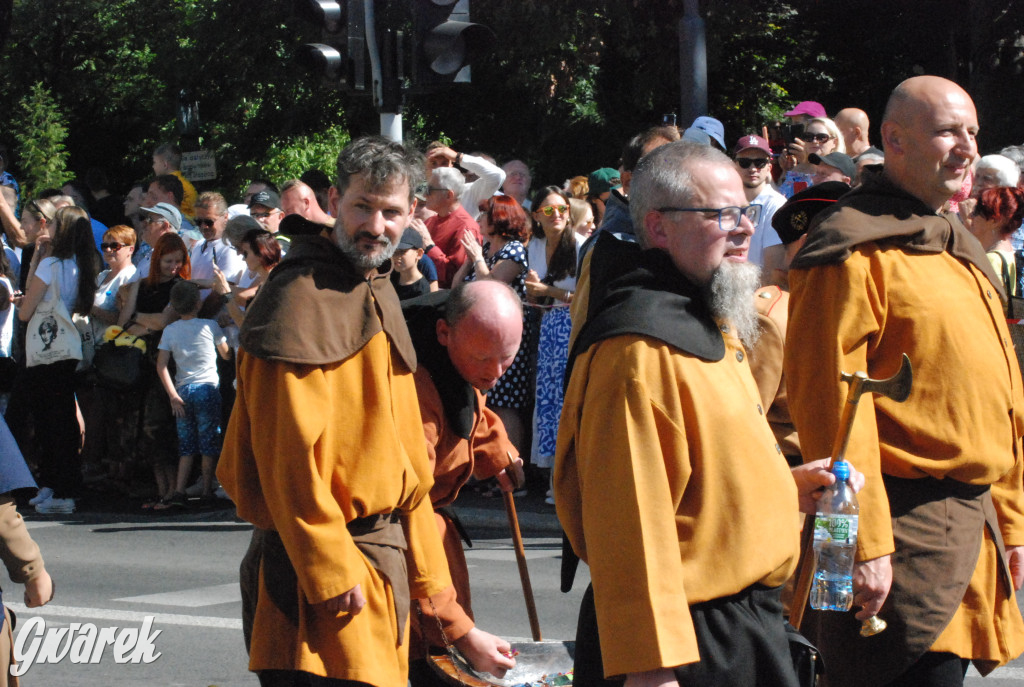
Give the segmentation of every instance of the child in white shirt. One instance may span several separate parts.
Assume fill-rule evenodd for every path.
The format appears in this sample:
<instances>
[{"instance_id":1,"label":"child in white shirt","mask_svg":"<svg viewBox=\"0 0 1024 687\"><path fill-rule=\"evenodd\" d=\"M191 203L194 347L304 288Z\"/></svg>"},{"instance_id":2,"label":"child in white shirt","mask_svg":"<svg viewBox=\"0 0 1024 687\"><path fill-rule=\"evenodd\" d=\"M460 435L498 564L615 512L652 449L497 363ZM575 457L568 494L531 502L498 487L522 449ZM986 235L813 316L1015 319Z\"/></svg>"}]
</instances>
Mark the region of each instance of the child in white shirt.
<instances>
[{"instance_id":1,"label":"child in white shirt","mask_svg":"<svg viewBox=\"0 0 1024 687\"><path fill-rule=\"evenodd\" d=\"M216 363L217 353L227 360L230 353L224 333L215 321L196 317L201 305L199 286L189 281L180 281L170 291L170 306L182 318L164 328L158 348L157 372L167 394L176 420L180 457L175 491L155 507L159 510L184 507L187 503L185 491L191 472L195 454L201 454L203 488L201 500L207 502L214 498L212 490L215 465L221 449L221 404ZM175 381L171 380L168 364L173 356L176 367Z\"/></svg>"}]
</instances>

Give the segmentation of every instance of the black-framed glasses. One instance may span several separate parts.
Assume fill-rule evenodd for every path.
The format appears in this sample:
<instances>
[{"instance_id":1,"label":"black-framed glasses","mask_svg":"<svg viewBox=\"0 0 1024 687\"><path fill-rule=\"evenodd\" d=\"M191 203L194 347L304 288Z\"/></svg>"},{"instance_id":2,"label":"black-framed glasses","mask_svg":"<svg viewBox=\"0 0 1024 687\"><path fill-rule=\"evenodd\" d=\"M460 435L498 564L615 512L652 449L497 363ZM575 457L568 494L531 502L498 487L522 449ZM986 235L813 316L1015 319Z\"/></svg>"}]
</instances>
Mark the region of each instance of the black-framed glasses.
<instances>
[{"instance_id":1,"label":"black-framed glasses","mask_svg":"<svg viewBox=\"0 0 1024 687\"><path fill-rule=\"evenodd\" d=\"M770 162L769 158L737 158L735 161L738 166L743 169L748 169L752 166L759 170L765 168Z\"/></svg>"},{"instance_id":2,"label":"black-framed glasses","mask_svg":"<svg viewBox=\"0 0 1024 687\"><path fill-rule=\"evenodd\" d=\"M808 133L804 138L808 141L812 141L818 144L824 144L832 138L831 134L823 133L812 134Z\"/></svg>"},{"instance_id":3,"label":"black-framed glasses","mask_svg":"<svg viewBox=\"0 0 1024 687\"><path fill-rule=\"evenodd\" d=\"M712 215L716 215L719 227L723 232L733 232L739 225L742 217L746 217L752 224L756 224L760 215L762 205L754 204L743 207L731 206L720 208L689 208L663 207L655 210L660 213L677 212L705 212L709 219Z\"/></svg>"},{"instance_id":4,"label":"black-framed glasses","mask_svg":"<svg viewBox=\"0 0 1024 687\"><path fill-rule=\"evenodd\" d=\"M123 243L117 242L102 242L100 245L101 250L111 250L116 252L127 245Z\"/></svg>"},{"instance_id":5,"label":"black-framed glasses","mask_svg":"<svg viewBox=\"0 0 1024 687\"><path fill-rule=\"evenodd\" d=\"M548 205L539 209L545 216L552 217L556 211L560 215L568 213L569 206L564 204L559 204L557 205Z\"/></svg>"}]
</instances>

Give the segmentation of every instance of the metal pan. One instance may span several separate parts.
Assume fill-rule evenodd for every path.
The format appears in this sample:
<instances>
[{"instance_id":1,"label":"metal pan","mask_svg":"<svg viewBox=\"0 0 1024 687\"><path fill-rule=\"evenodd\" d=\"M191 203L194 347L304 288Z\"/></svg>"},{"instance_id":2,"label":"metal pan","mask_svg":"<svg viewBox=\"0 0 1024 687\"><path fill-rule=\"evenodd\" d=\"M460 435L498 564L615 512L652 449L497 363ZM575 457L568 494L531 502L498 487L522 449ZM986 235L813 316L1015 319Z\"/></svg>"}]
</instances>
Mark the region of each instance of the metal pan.
<instances>
[{"instance_id":1,"label":"metal pan","mask_svg":"<svg viewBox=\"0 0 1024 687\"><path fill-rule=\"evenodd\" d=\"M429 660L433 668L449 685L472 687L518 687L525 685L544 683L554 687L558 685L571 685L571 679L564 675L572 670L574 658L574 641L542 641L538 642L511 642L512 649L519 653L515 656L516 666L501 679L484 672L477 672L454 647L450 654L432 655Z\"/></svg>"}]
</instances>

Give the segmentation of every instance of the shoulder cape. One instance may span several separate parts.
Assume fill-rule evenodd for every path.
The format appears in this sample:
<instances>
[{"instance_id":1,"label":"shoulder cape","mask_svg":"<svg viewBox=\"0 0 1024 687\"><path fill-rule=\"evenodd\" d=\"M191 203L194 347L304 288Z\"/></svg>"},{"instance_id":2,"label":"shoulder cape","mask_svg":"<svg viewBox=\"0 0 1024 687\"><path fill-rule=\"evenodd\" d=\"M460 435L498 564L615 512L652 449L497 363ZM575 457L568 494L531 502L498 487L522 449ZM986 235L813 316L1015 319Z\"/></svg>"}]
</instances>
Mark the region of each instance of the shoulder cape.
<instances>
[{"instance_id":1,"label":"shoulder cape","mask_svg":"<svg viewBox=\"0 0 1024 687\"><path fill-rule=\"evenodd\" d=\"M473 430L476 415L479 410L477 395L471 385L464 380L451 361L446 348L437 340L436 323L444 317L450 290L441 290L403 301L402 308L419 364L426 368L439 395L450 427L460 438L468 440Z\"/></svg>"},{"instance_id":2,"label":"shoulder cape","mask_svg":"<svg viewBox=\"0 0 1024 687\"><path fill-rule=\"evenodd\" d=\"M377 334L384 330L394 348L410 370L415 370L416 358L394 289L389 278L390 263L386 263L369 279L357 270L329 238L321 236L296 236L286 257L272 270L268 279L248 308L240 334L241 345L250 354L270 360L301 364L323 365L339 362L358 352Z\"/></svg>"},{"instance_id":3,"label":"shoulder cape","mask_svg":"<svg viewBox=\"0 0 1024 687\"><path fill-rule=\"evenodd\" d=\"M651 337L706 361L719 361L725 356L725 346L722 334L705 303L700 289L679 272L667 254L659 250L644 250L636 243L620 240L605 231L596 240L590 262L590 290L588 304L588 316L570 352L565 379L567 385L576 357L598 341L622 335L633 334Z\"/></svg>"},{"instance_id":4,"label":"shoulder cape","mask_svg":"<svg viewBox=\"0 0 1024 687\"><path fill-rule=\"evenodd\" d=\"M974 265L983 272L1005 301L1004 289L979 242L963 225L955 214L935 213L918 199L896 186L882 175L869 173L862 185L841 197L833 207L819 213L813 222L805 243L793 261L790 269L804 269L816 266L844 262L858 245L869 242L898 246L906 250L924 253L939 253L947 251L956 258Z\"/></svg>"}]
</instances>

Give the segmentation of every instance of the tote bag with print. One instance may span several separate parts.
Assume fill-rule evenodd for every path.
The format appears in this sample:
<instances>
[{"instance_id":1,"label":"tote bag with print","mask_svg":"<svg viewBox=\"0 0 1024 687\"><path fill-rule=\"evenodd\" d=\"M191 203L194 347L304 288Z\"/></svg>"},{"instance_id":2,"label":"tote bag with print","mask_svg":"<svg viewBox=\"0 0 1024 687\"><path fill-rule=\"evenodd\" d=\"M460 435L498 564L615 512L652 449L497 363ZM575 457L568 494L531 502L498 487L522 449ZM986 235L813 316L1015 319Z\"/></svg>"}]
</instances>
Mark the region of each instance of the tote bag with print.
<instances>
[{"instance_id":1,"label":"tote bag with print","mask_svg":"<svg viewBox=\"0 0 1024 687\"><path fill-rule=\"evenodd\" d=\"M26 335L26 366L30 367L58 362L67 359L82 360L83 355L81 335L60 296L60 270L54 270L48 290L49 299L39 303L27 326Z\"/></svg>"}]
</instances>

